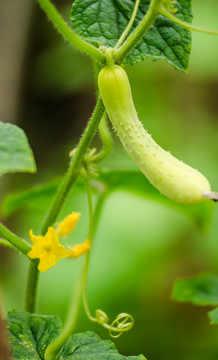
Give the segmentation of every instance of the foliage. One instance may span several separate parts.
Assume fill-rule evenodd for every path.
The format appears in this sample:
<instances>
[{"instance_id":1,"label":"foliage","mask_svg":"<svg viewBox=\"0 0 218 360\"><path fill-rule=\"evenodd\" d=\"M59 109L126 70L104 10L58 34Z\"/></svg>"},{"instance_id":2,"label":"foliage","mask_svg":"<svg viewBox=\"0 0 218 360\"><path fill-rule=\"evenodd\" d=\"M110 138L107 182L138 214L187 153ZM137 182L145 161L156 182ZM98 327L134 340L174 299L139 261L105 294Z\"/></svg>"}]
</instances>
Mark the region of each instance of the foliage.
<instances>
[{"instance_id":1,"label":"foliage","mask_svg":"<svg viewBox=\"0 0 218 360\"><path fill-rule=\"evenodd\" d=\"M8 322L9 337L11 341L14 360L22 359L25 360L35 360L44 359L44 355L47 347L51 343L56 339L60 332L61 328L61 319L57 316L49 316L33 314L22 311L13 311L9 313ZM65 360L70 359L75 360L79 359L84 360L88 359L93 360L142 360L146 360L142 355L137 357L133 356L127 357L120 355L111 341L103 341L95 334L91 332L85 332L80 334L75 334L71 336L55 358L57 360Z\"/></svg>"},{"instance_id":2,"label":"foliage","mask_svg":"<svg viewBox=\"0 0 218 360\"><path fill-rule=\"evenodd\" d=\"M50 0L36 0L62 36L74 47L92 58L95 71L95 81L99 86L95 109L76 147L71 151L69 166L63 178L7 195L1 205L2 213L5 218L23 210L37 210L46 208L46 215L41 226L40 235L34 235L30 229L30 238L33 246L0 223L0 243L21 252L29 261L29 271L26 292L25 311L13 311L9 313L7 324L14 360L28 359L61 360L67 359L86 360L144 360L144 356L121 356L111 341L103 341L93 332L75 333L75 326L82 298L86 315L89 320L107 329L110 336L116 338L132 328L134 321L130 314L122 312L110 323L108 315L101 309L90 311L87 295L87 280L92 243L106 199L113 191L124 190L172 208L183 214L203 233L210 227L214 206L210 200L218 201L218 194L212 191L208 180L199 172L183 163L161 148L151 137L139 121L133 102L129 80L123 66L130 66L149 58L153 60L164 60L178 70L187 73L191 44L191 29L216 35L218 31L207 30L191 25L192 19L191 0L74 0L70 17L74 29L72 31ZM80 276L75 287L68 317L63 327L58 316L37 315L35 309L39 271L44 272L63 258L73 259L85 254L85 264L81 261ZM36 172L33 154L23 130L14 125L0 122L0 175L10 172ZM174 286L173 299L203 306L218 306L218 277L208 273L178 280ZM88 213L88 235L85 241L68 249L60 243L72 232L81 214L73 210L58 224L57 219L66 200L73 201L76 194L87 193ZM112 141L107 119L107 114L126 151L141 171L135 170L102 170L99 164L108 158L112 149ZM218 324L218 307L208 313L212 324ZM91 147L98 130L102 143L101 150ZM106 83L104 73L109 73Z\"/></svg>"},{"instance_id":3,"label":"foliage","mask_svg":"<svg viewBox=\"0 0 218 360\"><path fill-rule=\"evenodd\" d=\"M119 0L106 0L102 1L86 0L76 0L73 4L71 15L71 21L76 32L83 38L92 43L97 47L101 46L114 47L119 39L120 35L125 29L131 17L134 5L134 0L129 0L124 2ZM160 15L155 22L142 39L126 58L124 62L125 65L131 65L144 60L147 56L154 60L163 59L180 71L187 71L188 67L188 63L191 47L191 36L189 31L176 24ZM176 14L179 18L188 22L192 21L191 6L191 0L179 0L176 5L178 10ZM149 4L149 0L144 0L140 2L138 13L133 26L134 30L144 17L148 10Z\"/></svg>"},{"instance_id":4,"label":"foliage","mask_svg":"<svg viewBox=\"0 0 218 360\"><path fill-rule=\"evenodd\" d=\"M36 169L34 158L32 152L25 134L24 134L23 130L16 126L11 124L0 122L0 176L6 173L21 172L26 172L35 173Z\"/></svg>"}]
</instances>

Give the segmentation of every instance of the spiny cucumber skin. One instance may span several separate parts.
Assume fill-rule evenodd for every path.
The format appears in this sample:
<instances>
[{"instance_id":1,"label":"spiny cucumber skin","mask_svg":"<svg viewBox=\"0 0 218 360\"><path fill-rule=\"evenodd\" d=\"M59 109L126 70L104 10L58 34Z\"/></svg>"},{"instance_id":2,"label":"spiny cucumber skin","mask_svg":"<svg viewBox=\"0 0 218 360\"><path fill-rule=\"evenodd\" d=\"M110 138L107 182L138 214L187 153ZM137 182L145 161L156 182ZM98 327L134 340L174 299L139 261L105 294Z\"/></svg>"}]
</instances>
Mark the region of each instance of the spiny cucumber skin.
<instances>
[{"instance_id":1,"label":"spiny cucumber skin","mask_svg":"<svg viewBox=\"0 0 218 360\"><path fill-rule=\"evenodd\" d=\"M165 196L176 202L187 205L193 205L205 201L204 192L211 190L208 180L197 170L185 164L160 147L147 132L139 120L133 103L130 85L127 75L124 69L117 65L112 65L104 68L100 71L98 79L99 89L108 115L126 151L142 172L155 187Z\"/></svg>"}]
</instances>

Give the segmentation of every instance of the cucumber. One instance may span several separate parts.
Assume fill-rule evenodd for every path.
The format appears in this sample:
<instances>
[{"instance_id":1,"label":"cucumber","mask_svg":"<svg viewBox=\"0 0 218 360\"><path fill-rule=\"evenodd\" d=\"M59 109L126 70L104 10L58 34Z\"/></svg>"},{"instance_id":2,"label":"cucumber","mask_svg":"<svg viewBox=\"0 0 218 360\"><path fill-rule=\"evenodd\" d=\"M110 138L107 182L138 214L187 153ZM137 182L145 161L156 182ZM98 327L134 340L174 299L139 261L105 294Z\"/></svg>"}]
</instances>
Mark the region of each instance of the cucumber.
<instances>
[{"instance_id":1,"label":"cucumber","mask_svg":"<svg viewBox=\"0 0 218 360\"><path fill-rule=\"evenodd\" d=\"M99 73L98 82L100 93L109 117L127 153L150 182L155 187L165 196L178 203L189 205L193 204L197 204L205 201L204 193L210 192L211 189L208 180L197 170L187 165L160 147L152 138L144 128L138 117L132 98L131 89L127 74L123 68L117 65L111 65L103 68Z\"/></svg>"}]
</instances>

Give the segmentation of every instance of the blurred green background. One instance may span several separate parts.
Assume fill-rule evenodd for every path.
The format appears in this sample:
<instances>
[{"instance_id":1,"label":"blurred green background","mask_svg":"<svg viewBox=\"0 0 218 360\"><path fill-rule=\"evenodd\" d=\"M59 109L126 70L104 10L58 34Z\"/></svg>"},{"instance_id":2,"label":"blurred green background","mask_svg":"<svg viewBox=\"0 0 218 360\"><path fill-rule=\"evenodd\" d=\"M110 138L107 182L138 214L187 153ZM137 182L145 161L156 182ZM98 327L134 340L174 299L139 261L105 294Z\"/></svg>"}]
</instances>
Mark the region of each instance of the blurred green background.
<instances>
[{"instance_id":1,"label":"blurred green background","mask_svg":"<svg viewBox=\"0 0 218 360\"><path fill-rule=\"evenodd\" d=\"M187 304L178 304L170 299L173 283L177 278L207 271L218 273L218 209L216 205L210 228L205 234L200 233L186 217L172 208L125 191L112 192L106 200L95 237L88 281L88 299L93 313L96 308L104 309L112 321L119 312L130 312L135 320L134 328L115 341L120 352L127 355L135 355L142 353L150 360L218 360L218 327L209 325L206 308L200 308ZM74 148L94 106L95 100L92 64L88 58L76 52L62 40L37 5L28 0L20 2L0 0L0 9L4 11L5 17L0 29L5 31L1 41L0 68L1 75L0 90L0 120L14 122L26 132L36 158L38 173L34 175L17 174L4 176L0 181L1 200L9 193L27 188L33 184L37 185L61 176L67 167L69 151ZM141 120L157 142L176 156L200 170L209 180L214 190L218 189L218 37L194 33L189 75L180 73L162 61L153 63L149 59L128 69L135 105ZM64 320L82 261L63 260L56 266L40 276L37 312L47 314L59 314ZM28 261L14 252L0 248L0 270L5 313L13 308L21 308L23 304ZM43 201L31 203L19 212L4 220L5 224L28 240L28 231L31 227L36 234L51 200L49 196ZM67 243L71 244L83 241L88 233L88 214L86 194L82 192L69 197L60 215L60 219L72 211L80 211L82 215L80 222ZM218 28L218 1L193 0L194 24L210 28ZM123 169L136 167L125 153L113 131L114 144L112 154L102 166L103 169ZM82 308L76 331L93 330L105 340L109 337L107 331L88 321ZM67 19L70 12L71 2L60 0L54 2ZM95 145L100 147L100 140L96 138Z\"/></svg>"}]
</instances>

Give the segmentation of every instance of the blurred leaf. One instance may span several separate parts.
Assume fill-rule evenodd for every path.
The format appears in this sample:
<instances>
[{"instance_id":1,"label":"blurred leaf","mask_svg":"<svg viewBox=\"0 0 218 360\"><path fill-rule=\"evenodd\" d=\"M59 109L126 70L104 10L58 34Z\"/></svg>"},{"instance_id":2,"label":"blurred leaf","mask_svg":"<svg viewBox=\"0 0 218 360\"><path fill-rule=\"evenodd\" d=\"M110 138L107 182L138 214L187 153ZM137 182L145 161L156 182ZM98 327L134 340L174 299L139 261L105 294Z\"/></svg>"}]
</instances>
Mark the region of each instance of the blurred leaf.
<instances>
[{"instance_id":1,"label":"blurred leaf","mask_svg":"<svg viewBox=\"0 0 218 360\"><path fill-rule=\"evenodd\" d=\"M26 136L22 129L12 124L8 123L0 122L0 175L11 172L28 172L32 173L36 171L36 168L34 158Z\"/></svg>"},{"instance_id":2,"label":"blurred leaf","mask_svg":"<svg viewBox=\"0 0 218 360\"><path fill-rule=\"evenodd\" d=\"M61 182L61 179L57 179L41 185L40 185L14 193L7 195L3 200L1 207L2 213L4 217L7 217L20 210L20 209L27 208L41 209L44 204L50 203ZM77 180L74 186L70 192L70 196L72 196L79 192L81 192L84 188L82 181Z\"/></svg>"},{"instance_id":3,"label":"blurred leaf","mask_svg":"<svg viewBox=\"0 0 218 360\"><path fill-rule=\"evenodd\" d=\"M89 360L135 360L146 360L143 355L135 356L123 356L119 354L113 343L109 340L101 340L95 333L87 331L87 332L76 334L70 337L56 358L58 360Z\"/></svg>"},{"instance_id":4,"label":"blurred leaf","mask_svg":"<svg viewBox=\"0 0 218 360\"><path fill-rule=\"evenodd\" d=\"M47 347L58 335L60 331L61 327L61 320L56 316L49 316L29 314L29 313L22 311L13 311L9 313L8 320L9 339L12 347L13 357L14 360L36 360L43 359L45 351Z\"/></svg>"},{"instance_id":5,"label":"blurred leaf","mask_svg":"<svg viewBox=\"0 0 218 360\"><path fill-rule=\"evenodd\" d=\"M211 274L202 274L189 278L177 280L174 286L172 297L175 300L182 302L190 302L196 305L207 306L214 305L218 305L218 276Z\"/></svg>"},{"instance_id":6,"label":"blurred leaf","mask_svg":"<svg viewBox=\"0 0 218 360\"><path fill-rule=\"evenodd\" d=\"M125 2L116 0L76 0L73 4L71 15L71 21L76 32L87 41L97 46L100 44L109 47L113 47L117 42L127 25L130 19L134 5L135 0L126 0ZM183 71L187 71L189 58L191 47L191 36L189 31L162 16L158 16L154 24L145 35L124 61L125 65L131 65L144 60L147 56L154 60L162 59L166 61L177 69ZM187 22L191 22L192 18L191 5L191 0L177 0L176 7L178 10L175 16ZM138 25L145 15L148 9L150 0L142 0L133 27L134 28Z\"/></svg>"},{"instance_id":7,"label":"blurred leaf","mask_svg":"<svg viewBox=\"0 0 218 360\"><path fill-rule=\"evenodd\" d=\"M190 219L199 230L206 230L210 223L212 216L214 207L214 203L210 201L206 201L201 204L197 205L183 205L176 203L162 195L159 192L155 187L151 185L147 179L140 171L136 170L113 170L111 171L104 171L100 172L100 177L101 181L103 181L110 191L115 190L125 190L139 195L147 198L153 200L157 201L173 208L182 213Z\"/></svg>"},{"instance_id":8,"label":"blurred leaf","mask_svg":"<svg viewBox=\"0 0 218 360\"><path fill-rule=\"evenodd\" d=\"M217 308L213 310L208 313L210 321L210 324L214 325L218 325L218 308Z\"/></svg>"},{"instance_id":9,"label":"blurred leaf","mask_svg":"<svg viewBox=\"0 0 218 360\"><path fill-rule=\"evenodd\" d=\"M58 316L49 316L30 314L23 311L13 311L9 313L8 322L9 338L12 346L13 358L15 360L36 360L43 359L47 346L56 339L60 332L61 328L61 321ZM90 332L83 333L72 335L67 341L60 352L55 358L57 360L71 360L76 359L85 360L126 360L147 360L141 355L137 357L133 356L128 357L120 355L114 345L111 341L102 341L95 333Z\"/></svg>"},{"instance_id":10,"label":"blurred leaf","mask_svg":"<svg viewBox=\"0 0 218 360\"><path fill-rule=\"evenodd\" d=\"M202 204L190 206L177 204L159 193L157 189L153 187L141 172L137 170L118 170L104 171L100 170L98 180L93 182L93 190L105 191L109 192L113 191L124 190L161 203L173 208L187 216L199 230L203 230L207 229L211 221L214 205L211 201L206 201ZM60 183L60 179L19 192L7 195L3 200L1 208L3 216L7 217L11 215L15 212L23 208L28 208L41 209L44 204L50 203ZM83 183L80 179L78 179L69 193L68 198L73 196L78 193L85 191ZM104 185L105 189L102 189L102 182Z\"/></svg>"}]
</instances>

